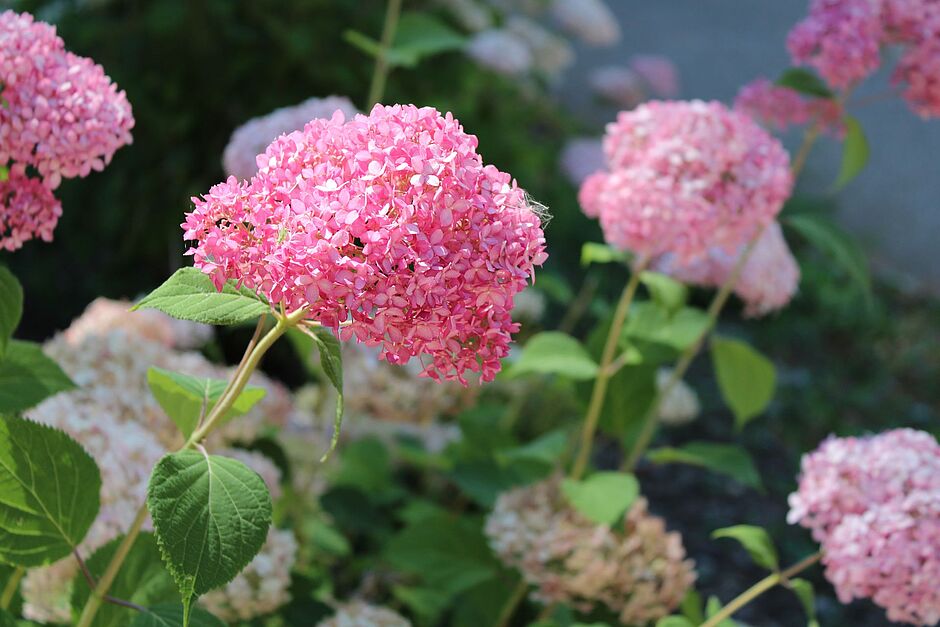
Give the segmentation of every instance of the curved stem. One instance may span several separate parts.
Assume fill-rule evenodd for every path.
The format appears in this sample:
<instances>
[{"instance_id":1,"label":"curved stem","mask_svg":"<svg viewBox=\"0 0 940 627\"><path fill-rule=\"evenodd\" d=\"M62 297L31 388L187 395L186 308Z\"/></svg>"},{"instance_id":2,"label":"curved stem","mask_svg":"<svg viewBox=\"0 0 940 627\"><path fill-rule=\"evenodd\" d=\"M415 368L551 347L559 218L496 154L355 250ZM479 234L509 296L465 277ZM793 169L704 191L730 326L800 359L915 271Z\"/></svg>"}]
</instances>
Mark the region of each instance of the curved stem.
<instances>
[{"instance_id":1,"label":"curved stem","mask_svg":"<svg viewBox=\"0 0 940 627\"><path fill-rule=\"evenodd\" d=\"M263 326L264 320L260 321L247 351L224 393L207 417L204 424L194 431L186 442L179 450L183 450L194 446L207 436L219 423L241 393L265 353L289 328L297 324L306 314L306 309L301 309L285 317L279 317L275 326L259 340L257 339ZM90 627L95 615L103 601L108 598L107 593L125 559L138 535L147 515L147 508L145 503L139 510L132 524L86 603L76 627Z\"/></svg>"},{"instance_id":2,"label":"curved stem","mask_svg":"<svg viewBox=\"0 0 940 627\"><path fill-rule=\"evenodd\" d=\"M626 472L631 472L648 446L656 430L658 413L663 400L667 397L681 380L716 324L720 313L730 296L743 268L750 256L763 230L761 228L750 241L740 255L731 272L713 299L707 311L707 322L695 341L684 350L665 385L657 392L643 417L641 430L624 466Z\"/></svg>"},{"instance_id":3,"label":"curved stem","mask_svg":"<svg viewBox=\"0 0 940 627\"><path fill-rule=\"evenodd\" d=\"M25 574L25 568L19 565L11 574L0 596L0 609L7 610L19 586L21 580Z\"/></svg>"},{"instance_id":4,"label":"curved stem","mask_svg":"<svg viewBox=\"0 0 940 627\"><path fill-rule=\"evenodd\" d=\"M497 620L494 627L507 627L509 624L515 611L519 604L523 599L528 588L528 586L524 579L521 579L517 586L503 607Z\"/></svg>"},{"instance_id":5,"label":"curved stem","mask_svg":"<svg viewBox=\"0 0 940 627\"><path fill-rule=\"evenodd\" d=\"M89 596L76 627L90 627L97 612L107 595L108 590L116 577L119 570L131 549L147 516L147 508L145 503L139 510L130 528L119 545L111 560Z\"/></svg>"},{"instance_id":6,"label":"curved stem","mask_svg":"<svg viewBox=\"0 0 940 627\"><path fill-rule=\"evenodd\" d=\"M738 610L768 590L779 584L785 584L790 578L814 564L821 558L821 553L815 553L797 563L783 571L773 573L758 582L730 602L718 612L699 626L702 627L714 627L730 617Z\"/></svg>"},{"instance_id":7,"label":"curved stem","mask_svg":"<svg viewBox=\"0 0 940 627\"><path fill-rule=\"evenodd\" d=\"M597 375L595 380L589 405L582 431L579 449L571 474L571 478L578 479L582 477L587 467L598 422L604 402L609 381L612 375L611 368L624 324L639 283L639 278L649 261L641 260L634 269L618 303L607 337Z\"/></svg>"},{"instance_id":8,"label":"curved stem","mask_svg":"<svg viewBox=\"0 0 940 627\"><path fill-rule=\"evenodd\" d=\"M376 61L369 92L369 107L373 106L383 99L388 74L390 69L388 58L388 52L393 42L402 5L402 0L389 0L386 11L379 49L376 57Z\"/></svg>"}]
</instances>

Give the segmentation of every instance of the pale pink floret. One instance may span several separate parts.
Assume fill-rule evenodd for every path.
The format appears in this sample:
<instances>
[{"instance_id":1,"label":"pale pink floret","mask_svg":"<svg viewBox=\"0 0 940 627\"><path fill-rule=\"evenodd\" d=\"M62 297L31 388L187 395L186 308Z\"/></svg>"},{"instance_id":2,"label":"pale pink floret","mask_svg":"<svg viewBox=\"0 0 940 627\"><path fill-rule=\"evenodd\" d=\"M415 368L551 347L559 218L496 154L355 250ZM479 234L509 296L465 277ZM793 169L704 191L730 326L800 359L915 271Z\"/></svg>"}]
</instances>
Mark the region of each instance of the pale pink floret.
<instances>
[{"instance_id":1,"label":"pale pink floret","mask_svg":"<svg viewBox=\"0 0 940 627\"><path fill-rule=\"evenodd\" d=\"M811 0L809 15L792 29L788 36L787 45L794 63L813 66L831 86L838 89L844 89L869 76L880 66L880 45L884 36L880 0Z\"/></svg>"},{"instance_id":2,"label":"pale pink floret","mask_svg":"<svg viewBox=\"0 0 940 627\"><path fill-rule=\"evenodd\" d=\"M585 214L599 219L608 244L651 259L670 252L684 262L702 255L715 246L733 252L774 219L793 188L788 156L781 144L746 115L731 111L718 102L650 102L630 112L621 112L616 122L608 125L604 145L608 169L589 176L582 185L579 198Z\"/></svg>"},{"instance_id":3,"label":"pale pink floret","mask_svg":"<svg viewBox=\"0 0 940 627\"><path fill-rule=\"evenodd\" d=\"M482 163L475 137L464 133L458 121L431 108L377 105L368 116L359 114L347 122L340 111L329 120L313 120L302 131L279 137L259 159L260 171L249 181L239 183L234 177L212 188L204 198L194 198L195 209L184 222L185 238L197 242L191 250L196 266L211 276L218 287L231 278L263 293L275 307L282 305L290 312L306 307L309 318L341 332L341 337L380 347L382 357L392 363L405 363L414 356L428 356L423 375L464 381L464 372L479 372L483 381L494 378L517 326L510 318L514 295L523 289L546 256L540 221L523 192L509 175Z\"/></svg>"},{"instance_id":4,"label":"pale pink floret","mask_svg":"<svg viewBox=\"0 0 940 627\"><path fill-rule=\"evenodd\" d=\"M0 182L0 248L9 251L17 250L27 241L37 237L48 242L52 240L54 229L62 212L61 205L50 190L37 179L29 178L16 172L10 172L8 180Z\"/></svg>"},{"instance_id":5,"label":"pale pink floret","mask_svg":"<svg viewBox=\"0 0 940 627\"><path fill-rule=\"evenodd\" d=\"M734 291L745 303L745 315L754 317L764 315L783 308L791 301L798 288L800 276L799 266L788 247L779 224L774 222L766 229L758 240L734 287ZM716 248L709 251L705 256L683 264L670 254L654 261L653 269L671 276L683 282L708 287L719 287L728 280L743 248L730 254L722 249Z\"/></svg>"},{"instance_id":6,"label":"pale pink floret","mask_svg":"<svg viewBox=\"0 0 940 627\"><path fill-rule=\"evenodd\" d=\"M833 583L841 600L847 602L854 598L869 598L886 609L890 620L933 626L940 618L940 588L936 586L940 572L940 446L930 434L909 429L897 429L872 437L829 438L814 452L804 456L798 491L790 496L789 521L811 529L815 539L821 543L827 578Z\"/></svg>"},{"instance_id":7,"label":"pale pink floret","mask_svg":"<svg viewBox=\"0 0 940 627\"><path fill-rule=\"evenodd\" d=\"M940 27L935 36L925 38L910 47L900 60L893 75L893 82L904 84L903 96L913 110L923 118L940 117Z\"/></svg>"},{"instance_id":8,"label":"pale pink floret","mask_svg":"<svg viewBox=\"0 0 940 627\"><path fill-rule=\"evenodd\" d=\"M258 171L257 158L275 138L285 133L302 130L306 123L316 118L330 118L339 109L347 118L354 115L358 112L348 98L337 96L330 96L323 98L311 98L296 105L277 109L265 115L250 120L234 131L223 153L223 165L227 175L245 179L254 175Z\"/></svg>"},{"instance_id":9,"label":"pale pink floret","mask_svg":"<svg viewBox=\"0 0 940 627\"><path fill-rule=\"evenodd\" d=\"M124 91L118 91L99 65L90 60L68 52L52 26L33 20L31 15L6 11L0 15L0 83L7 106L0 107L0 165L13 160L15 168L34 167L50 190L56 188L62 178L86 176L93 170L101 171L117 149L131 141L130 129L135 125Z\"/></svg>"},{"instance_id":10,"label":"pale pink floret","mask_svg":"<svg viewBox=\"0 0 940 627\"><path fill-rule=\"evenodd\" d=\"M767 78L758 78L740 89L734 103L734 109L746 113L766 127L782 132L793 126L800 126L812 123L818 123L824 131L840 137L844 134L844 126L842 122L843 110L836 100L829 98L815 98L805 96L790 88L773 84Z\"/></svg>"}]
</instances>

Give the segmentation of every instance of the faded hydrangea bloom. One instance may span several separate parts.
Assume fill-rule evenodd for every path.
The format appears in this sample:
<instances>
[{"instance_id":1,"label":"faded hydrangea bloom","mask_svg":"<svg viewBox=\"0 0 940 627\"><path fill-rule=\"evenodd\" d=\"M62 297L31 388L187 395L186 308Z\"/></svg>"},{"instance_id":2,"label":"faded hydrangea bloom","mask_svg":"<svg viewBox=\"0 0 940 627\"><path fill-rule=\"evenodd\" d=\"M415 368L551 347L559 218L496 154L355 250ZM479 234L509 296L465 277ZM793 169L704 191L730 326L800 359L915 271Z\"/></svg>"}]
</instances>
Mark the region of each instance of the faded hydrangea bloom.
<instances>
[{"instance_id":1,"label":"faded hydrangea bloom","mask_svg":"<svg viewBox=\"0 0 940 627\"><path fill-rule=\"evenodd\" d=\"M214 329L209 325L175 319L156 310L129 311L133 305L130 301L116 300L99 297L90 304L79 318L75 319L63 334L64 340L75 345L90 335L105 335L114 329L124 329L130 334L160 343L168 347L187 349L199 347L211 340Z\"/></svg>"},{"instance_id":2,"label":"faded hydrangea bloom","mask_svg":"<svg viewBox=\"0 0 940 627\"><path fill-rule=\"evenodd\" d=\"M590 175L581 186L579 199L586 215L599 218L607 243L649 260L671 252L683 263L701 256L714 247L734 252L774 219L789 196L793 182L788 155L780 143L746 115L732 111L718 102L654 102L620 113L616 122L608 125L604 141L607 169Z\"/></svg>"},{"instance_id":3,"label":"faded hydrangea bloom","mask_svg":"<svg viewBox=\"0 0 940 627\"><path fill-rule=\"evenodd\" d=\"M353 601L339 607L333 616L318 623L316 627L411 627L411 622L390 609L373 605L360 601Z\"/></svg>"},{"instance_id":4,"label":"faded hydrangea bloom","mask_svg":"<svg viewBox=\"0 0 940 627\"><path fill-rule=\"evenodd\" d=\"M485 3L479 0L437 0L437 3L449 11L460 25L467 30L474 32L485 30L493 25L493 18L491 10L487 7Z\"/></svg>"},{"instance_id":5,"label":"faded hydrangea bloom","mask_svg":"<svg viewBox=\"0 0 940 627\"><path fill-rule=\"evenodd\" d=\"M509 32L515 35L529 48L532 59L532 66L534 70L551 79L555 78L574 63L574 52L567 40L552 33L531 19L519 16L514 16L507 21L506 27Z\"/></svg>"},{"instance_id":6,"label":"faded hydrangea bloom","mask_svg":"<svg viewBox=\"0 0 940 627\"><path fill-rule=\"evenodd\" d=\"M613 45L621 40L621 33L617 19L603 0L551 0L550 11L553 17L564 30L578 37L588 44L599 46Z\"/></svg>"},{"instance_id":7,"label":"faded hydrangea bloom","mask_svg":"<svg viewBox=\"0 0 940 627\"><path fill-rule=\"evenodd\" d=\"M844 603L857 598L868 598L886 609L889 620L931 626L940 621L940 553L937 549L940 544L940 444L928 433L907 429L897 429L869 437L829 438L815 451L804 456L798 491L791 494L788 521L809 528L821 545L826 574Z\"/></svg>"},{"instance_id":8,"label":"faded hydrangea bloom","mask_svg":"<svg viewBox=\"0 0 940 627\"><path fill-rule=\"evenodd\" d=\"M745 316L758 317L786 307L797 291L800 278L800 269L785 240L779 223L774 222L766 228L757 241L734 286L734 291L745 304ZM655 260L652 266L654 270L667 274L683 282L708 287L720 287L730 277L744 246L730 254L722 248L711 248L704 256L684 263L673 255L665 255Z\"/></svg>"},{"instance_id":9,"label":"faded hydrangea bloom","mask_svg":"<svg viewBox=\"0 0 940 627\"><path fill-rule=\"evenodd\" d=\"M330 119L336 111L341 111L348 117L355 115L357 110L349 99L341 96L329 96L324 98L311 98L297 105L277 109L263 116L250 120L235 130L223 152L223 163L226 174L243 179L251 178L258 170L257 159L274 139L283 134L301 130L310 121L317 118Z\"/></svg>"},{"instance_id":10,"label":"faded hydrangea bloom","mask_svg":"<svg viewBox=\"0 0 940 627\"><path fill-rule=\"evenodd\" d=\"M432 108L376 105L368 116L359 114L347 122L340 111L331 120L313 120L301 131L277 138L259 159L262 167L248 183L233 178L212 188L204 198L194 198L195 207L183 225L196 266L209 275L219 288L230 278L260 291L272 304L293 312L304 310L307 317L335 330L342 340L353 339L380 348L382 359L401 365L418 356L425 358L422 376L466 382L465 373L478 373L481 381L493 380L519 326L510 319L514 295L524 288L547 256L539 214L511 176L483 163L475 137L466 133L457 120Z\"/></svg>"},{"instance_id":11,"label":"faded hydrangea bloom","mask_svg":"<svg viewBox=\"0 0 940 627\"><path fill-rule=\"evenodd\" d=\"M700 412L700 405L698 397L694 390L685 381L679 380L667 396L662 399L658 412L659 421L663 424L671 426L677 426L686 424L695 420ZM656 385L661 393L673 373L670 368L660 368L656 375Z\"/></svg>"},{"instance_id":12,"label":"faded hydrangea bloom","mask_svg":"<svg viewBox=\"0 0 940 627\"><path fill-rule=\"evenodd\" d=\"M645 499L639 498L625 514L622 522L612 527L592 523L567 504L560 490L560 477L555 477L536 484L512 490L501 495L486 522L485 532L494 551L507 566L519 569L526 581L534 587L532 598L544 604L564 603L586 613L601 604L617 613L624 624L646 624L667 615L677 606L695 579L692 562L685 559L685 551L678 533L666 531L663 519L647 513Z\"/></svg>"},{"instance_id":13,"label":"faded hydrangea bloom","mask_svg":"<svg viewBox=\"0 0 940 627\"><path fill-rule=\"evenodd\" d=\"M530 72L534 62L531 51L526 43L516 34L504 28L491 28L475 34L468 42L466 46L466 54L477 63L499 74L510 76L519 76Z\"/></svg>"}]
</instances>

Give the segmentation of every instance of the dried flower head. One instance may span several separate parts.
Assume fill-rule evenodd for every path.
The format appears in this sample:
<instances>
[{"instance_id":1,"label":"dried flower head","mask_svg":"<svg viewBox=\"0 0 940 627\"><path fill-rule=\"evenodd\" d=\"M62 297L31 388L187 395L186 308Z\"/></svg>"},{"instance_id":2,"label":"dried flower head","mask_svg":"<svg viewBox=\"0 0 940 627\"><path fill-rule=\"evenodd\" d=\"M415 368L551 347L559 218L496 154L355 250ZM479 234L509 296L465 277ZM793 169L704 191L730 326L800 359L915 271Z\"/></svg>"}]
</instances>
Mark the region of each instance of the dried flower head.
<instances>
[{"instance_id":1,"label":"dried flower head","mask_svg":"<svg viewBox=\"0 0 940 627\"><path fill-rule=\"evenodd\" d=\"M695 579L692 562L685 559L685 553L679 533L666 531L663 520L646 512L646 500L640 497L626 513L621 524L611 527L591 522L567 504L559 488L561 478L555 477L536 484L512 490L501 495L486 522L485 532L494 551L507 566L519 569L526 581L535 587L531 598L546 604L565 603L585 613L601 604L617 613L624 624L645 624L669 614L679 603Z\"/></svg>"},{"instance_id":2,"label":"dried flower head","mask_svg":"<svg viewBox=\"0 0 940 627\"><path fill-rule=\"evenodd\" d=\"M465 372L479 372L482 380L492 380L518 326L510 318L514 294L522 290L546 256L540 220L524 193L507 174L484 164L476 151L477 142L450 114L444 115L431 108L377 105L368 116L359 115L346 122L341 112L329 120L313 120L302 131L279 137L266 150L259 173L246 183L231 179L214 187L204 199L194 199L196 207L183 224L196 264L220 286L230 278L262 292L272 304L284 306L290 313L305 308L308 317L338 331L344 341L353 337L371 346L380 346L382 358L400 365L417 356L427 356L422 375L465 382Z\"/></svg>"},{"instance_id":3,"label":"dried flower head","mask_svg":"<svg viewBox=\"0 0 940 627\"><path fill-rule=\"evenodd\" d=\"M741 246L774 219L791 192L792 184L788 155L779 142L744 114L733 112L718 102L650 102L632 111L620 113L616 122L608 125L604 143L608 169L591 175L583 184L578 197L586 215L599 218L606 239L612 246L631 251L642 258L653 258L671 252L684 262L704 255L710 248L719 247L730 252Z\"/></svg>"},{"instance_id":4,"label":"dried flower head","mask_svg":"<svg viewBox=\"0 0 940 627\"><path fill-rule=\"evenodd\" d=\"M342 111L345 116L350 117L356 114L357 110L349 99L341 96L330 96L323 98L311 98L296 105L277 109L265 115L250 120L235 130L223 152L223 163L226 174L242 179L251 178L258 170L258 158L275 138L286 133L302 130L309 121L319 118L330 119L336 111Z\"/></svg>"},{"instance_id":5,"label":"dried flower head","mask_svg":"<svg viewBox=\"0 0 940 627\"><path fill-rule=\"evenodd\" d=\"M360 601L353 601L340 606L333 616L318 623L316 627L411 627L411 622L388 608L373 605Z\"/></svg>"}]
</instances>

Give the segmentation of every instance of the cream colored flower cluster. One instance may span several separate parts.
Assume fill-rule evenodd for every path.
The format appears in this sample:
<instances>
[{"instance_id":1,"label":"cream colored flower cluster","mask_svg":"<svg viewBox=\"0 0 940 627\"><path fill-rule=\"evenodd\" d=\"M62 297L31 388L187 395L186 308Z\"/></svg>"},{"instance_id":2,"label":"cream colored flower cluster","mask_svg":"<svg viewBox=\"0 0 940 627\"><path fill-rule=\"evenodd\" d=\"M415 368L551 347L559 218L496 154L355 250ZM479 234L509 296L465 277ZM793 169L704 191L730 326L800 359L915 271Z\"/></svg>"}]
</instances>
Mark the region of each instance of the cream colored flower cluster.
<instances>
[{"instance_id":1,"label":"cream colored flower cluster","mask_svg":"<svg viewBox=\"0 0 940 627\"><path fill-rule=\"evenodd\" d=\"M316 627L412 627L410 622L392 610L380 606L376 606L360 601L355 601L339 607L333 616L318 623Z\"/></svg>"},{"instance_id":2,"label":"cream colored flower cluster","mask_svg":"<svg viewBox=\"0 0 940 627\"><path fill-rule=\"evenodd\" d=\"M493 550L507 566L517 568L529 584L533 585L532 598L544 604L564 603L586 613L602 605L617 613L624 624L645 624L669 614L679 603L695 579L692 562L686 559L680 534L666 531L664 521L648 513L646 499L638 498L626 513L622 521L613 527L593 523L569 506L560 490L560 477L554 477L539 483L510 491L501 495L487 521L485 531Z\"/></svg>"}]
</instances>

